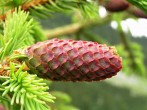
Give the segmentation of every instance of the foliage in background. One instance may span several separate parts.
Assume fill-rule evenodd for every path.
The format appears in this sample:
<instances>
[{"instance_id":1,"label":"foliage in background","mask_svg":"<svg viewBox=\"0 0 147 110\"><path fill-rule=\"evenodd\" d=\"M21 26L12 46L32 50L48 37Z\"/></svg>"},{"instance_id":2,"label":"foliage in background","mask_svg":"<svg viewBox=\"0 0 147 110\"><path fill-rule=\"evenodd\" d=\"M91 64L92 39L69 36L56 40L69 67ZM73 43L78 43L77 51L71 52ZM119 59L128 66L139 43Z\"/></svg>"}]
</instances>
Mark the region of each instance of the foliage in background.
<instances>
[{"instance_id":1,"label":"foliage in background","mask_svg":"<svg viewBox=\"0 0 147 110\"><path fill-rule=\"evenodd\" d=\"M141 109L142 110L146 110L147 108L146 103L147 105L147 92L146 94L147 89L146 84L147 84L146 79L143 80L142 78L130 77L126 76L123 74L122 74L117 75L117 76L102 82L82 83L67 83L63 82L57 83L59 82L54 82L50 87L51 90L55 90L64 92L68 94L72 97L72 103L81 110L99 110L97 109L104 110L118 110L119 107L119 110L129 110L134 109L132 110L137 110Z\"/></svg>"},{"instance_id":2,"label":"foliage in background","mask_svg":"<svg viewBox=\"0 0 147 110\"><path fill-rule=\"evenodd\" d=\"M56 102L55 103L51 105L51 108L54 110L79 110L79 109L71 105L71 97L67 94L63 92L55 91L51 92L52 95L56 97Z\"/></svg>"},{"instance_id":3,"label":"foliage in background","mask_svg":"<svg viewBox=\"0 0 147 110\"><path fill-rule=\"evenodd\" d=\"M136 43L132 43L131 45L131 49L132 48L135 59L135 62L137 66L133 69L135 70L133 70L130 68L127 67L130 66L131 66L131 62L129 58L128 59L128 54L124 48L124 47L125 46L121 45L116 46L119 54L122 56L123 61L123 65L124 69L123 67L124 72L127 72L125 73L132 75L130 74L134 74L134 71L136 75L140 75L146 77L146 69L144 63L143 64L144 58L144 54L142 52L141 46Z\"/></svg>"}]
</instances>

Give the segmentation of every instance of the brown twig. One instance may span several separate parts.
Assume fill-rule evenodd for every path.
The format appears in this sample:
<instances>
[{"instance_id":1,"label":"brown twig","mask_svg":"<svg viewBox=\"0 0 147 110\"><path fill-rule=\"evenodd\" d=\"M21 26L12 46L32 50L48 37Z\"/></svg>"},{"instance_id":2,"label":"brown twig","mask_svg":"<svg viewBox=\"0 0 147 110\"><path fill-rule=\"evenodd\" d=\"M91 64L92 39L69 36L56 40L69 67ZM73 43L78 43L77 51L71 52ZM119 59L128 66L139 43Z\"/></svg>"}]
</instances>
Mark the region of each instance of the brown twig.
<instances>
[{"instance_id":1,"label":"brown twig","mask_svg":"<svg viewBox=\"0 0 147 110\"><path fill-rule=\"evenodd\" d=\"M2 15L0 15L0 20L5 20L6 16L6 14Z\"/></svg>"},{"instance_id":2,"label":"brown twig","mask_svg":"<svg viewBox=\"0 0 147 110\"><path fill-rule=\"evenodd\" d=\"M30 8L41 4L46 4L44 3L49 2L49 0L34 0L26 4L24 4L22 5L22 9L26 11Z\"/></svg>"},{"instance_id":3,"label":"brown twig","mask_svg":"<svg viewBox=\"0 0 147 110\"><path fill-rule=\"evenodd\" d=\"M24 4L21 6L21 9L27 11L32 7L42 4L44 4L50 1L48 0L32 0L31 2ZM0 20L5 20L7 13L8 12L4 13L6 14L0 15ZM9 10L11 12L15 11L13 10L15 9L11 9L11 11Z\"/></svg>"}]
</instances>

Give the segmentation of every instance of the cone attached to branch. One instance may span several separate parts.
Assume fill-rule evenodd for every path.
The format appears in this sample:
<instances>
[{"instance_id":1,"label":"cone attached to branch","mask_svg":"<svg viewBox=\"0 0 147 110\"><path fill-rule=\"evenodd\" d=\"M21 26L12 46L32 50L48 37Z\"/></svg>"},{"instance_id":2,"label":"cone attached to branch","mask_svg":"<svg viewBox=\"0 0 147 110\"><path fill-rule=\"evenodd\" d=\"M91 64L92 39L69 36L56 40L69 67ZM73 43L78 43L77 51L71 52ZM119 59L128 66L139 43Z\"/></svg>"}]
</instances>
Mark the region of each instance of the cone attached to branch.
<instances>
[{"instance_id":1,"label":"cone attached to branch","mask_svg":"<svg viewBox=\"0 0 147 110\"><path fill-rule=\"evenodd\" d=\"M103 44L99 44L95 42L82 41L68 40L64 40L52 39L54 40L50 40L42 42L38 42L38 43L31 46L25 50L25 54L27 54L28 58L26 62L29 67L31 71L34 71L38 73L38 76L48 79L54 80L57 81L97 81L109 78L115 75L121 70L122 66L121 58L118 56L114 47L109 47Z\"/></svg>"}]
</instances>

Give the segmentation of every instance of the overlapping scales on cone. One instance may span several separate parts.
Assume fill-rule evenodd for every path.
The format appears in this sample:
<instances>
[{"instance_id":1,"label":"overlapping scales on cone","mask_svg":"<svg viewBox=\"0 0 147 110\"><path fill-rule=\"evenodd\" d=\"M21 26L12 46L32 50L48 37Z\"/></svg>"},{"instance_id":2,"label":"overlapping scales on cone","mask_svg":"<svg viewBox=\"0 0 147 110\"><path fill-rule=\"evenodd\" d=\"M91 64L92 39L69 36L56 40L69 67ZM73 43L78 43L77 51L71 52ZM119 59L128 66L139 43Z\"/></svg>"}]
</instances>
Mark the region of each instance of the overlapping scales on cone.
<instances>
[{"instance_id":1,"label":"overlapping scales on cone","mask_svg":"<svg viewBox=\"0 0 147 110\"><path fill-rule=\"evenodd\" d=\"M121 62L121 58L118 56L114 47L109 47L104 44L99 44L95 42L82 41L68 40L64 40L55 39L46 41L43 42L39 42L28 48L25 52L28 56L28 58L27 63L30 68L37 71L39 76L42 77L56 81L97 81L109 78L115 75L121 70L122 66Z\"/></svg>"}]
</instances>

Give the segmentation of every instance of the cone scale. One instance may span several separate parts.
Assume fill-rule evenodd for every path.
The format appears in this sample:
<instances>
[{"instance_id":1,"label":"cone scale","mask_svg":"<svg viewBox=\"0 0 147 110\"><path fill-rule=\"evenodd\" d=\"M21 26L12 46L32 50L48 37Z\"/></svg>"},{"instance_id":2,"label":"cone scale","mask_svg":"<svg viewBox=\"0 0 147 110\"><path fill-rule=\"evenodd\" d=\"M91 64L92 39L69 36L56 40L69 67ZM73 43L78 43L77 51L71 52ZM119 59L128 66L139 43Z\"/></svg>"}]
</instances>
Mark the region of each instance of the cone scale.
<instances>
[{"instance_id":1,"label":"cone scale","mask_svg":"<svg viewBox=\"0 0 147 110\"><path fill-rule=\"evenodd\" d=\"M42 42L39 42L31 46L25 50L25 53L28 57L26 64L31 68L29 69L33 70L38 73L38 76L41 77L55 81L96 81L103 80L107 78L109 78L115 75L121 70L122 66L121 62L121 58L118 56L114 47L109 47L104 44L99 44L95 42L82 41L68 40L64 40L55 39L46 41Z\"/></svg>"}]
</instances>

